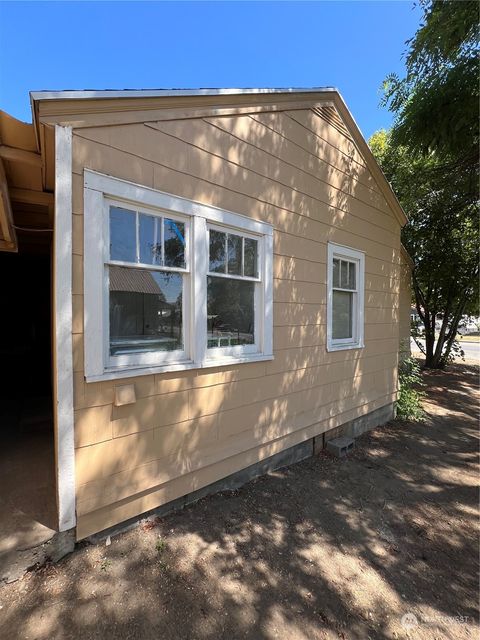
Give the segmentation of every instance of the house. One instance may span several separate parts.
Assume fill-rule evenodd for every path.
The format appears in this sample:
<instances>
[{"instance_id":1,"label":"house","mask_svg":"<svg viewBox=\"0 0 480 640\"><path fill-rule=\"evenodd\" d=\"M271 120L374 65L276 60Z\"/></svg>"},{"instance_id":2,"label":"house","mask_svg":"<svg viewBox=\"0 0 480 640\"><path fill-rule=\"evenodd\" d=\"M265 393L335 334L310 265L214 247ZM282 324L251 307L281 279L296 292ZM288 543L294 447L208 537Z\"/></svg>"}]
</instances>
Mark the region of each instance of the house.
<instances>
[{"instance_id":1,"label":"house","mask_svg":"<svg viewBox=\"0 0 480 640\"><path fill-rule=\"evenodd\" d=\"M2 392L28 408L34 396L52 392L54 459L48 499L55 507L54 531L73 531L77 541L163 506L176 505L312 454L336 433L360 433L394 417L399 349L409 314L410 300L400 233L406 217L337 90L333 88L170 91L68 91L31 93L33 127L3 115L0 120L1 246L0 263L16 302L5 309L2 320L11 375ZM51 341L20 354L28 335L41 336L51 317ZM14 443L21 460L22 437Z\"/></svg>"}]
</instances>

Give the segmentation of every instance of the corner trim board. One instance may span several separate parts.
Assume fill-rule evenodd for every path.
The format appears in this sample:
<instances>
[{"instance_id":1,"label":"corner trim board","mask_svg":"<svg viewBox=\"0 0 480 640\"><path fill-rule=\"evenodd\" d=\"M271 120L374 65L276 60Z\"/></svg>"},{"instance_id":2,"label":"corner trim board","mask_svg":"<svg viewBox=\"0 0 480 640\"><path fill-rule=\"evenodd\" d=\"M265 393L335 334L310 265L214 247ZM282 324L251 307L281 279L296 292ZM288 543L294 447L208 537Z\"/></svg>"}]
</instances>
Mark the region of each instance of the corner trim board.
<instances>
[{"instance_id":1,"label":"corner trim board","mask_svg":"<svg viewBox=\"0 0 480 640\"><path fill-rule=\"evenodd\" d=\"M54 412L56 425L55 434L57 496L58 522L59 531L65 531L76 526L75 491L74 413L73 406L73 363L72 340L72 128L55 125L55 221L54 244L54 334L55 343L54 352L55 363L54 374L55 401Z\"/></svg>"}]
</instances>

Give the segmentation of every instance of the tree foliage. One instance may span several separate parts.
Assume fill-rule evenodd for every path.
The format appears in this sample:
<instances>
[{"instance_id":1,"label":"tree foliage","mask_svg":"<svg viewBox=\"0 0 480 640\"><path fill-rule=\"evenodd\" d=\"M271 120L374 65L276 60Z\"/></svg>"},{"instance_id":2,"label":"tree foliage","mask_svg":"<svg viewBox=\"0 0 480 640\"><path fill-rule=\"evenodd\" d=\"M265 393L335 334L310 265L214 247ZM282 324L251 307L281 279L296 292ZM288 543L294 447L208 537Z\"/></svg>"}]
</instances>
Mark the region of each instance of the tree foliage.
<instances>
[{"instance_id":1,"label":"tree foliage","mask_svg":"<svg viewBox=\"0 0 480 640\"><path fill-rule=\"evenodd\" d=\"M479 6L478 1L420 0L424 13L423 22L414 37L407 42L406 77L402 79L392 73L384 82L384 102L396 116L393 132L393 143L403 145L425 154L433 151L442 157L447 171L460 166L473 178L477 170L479 134L478 118L479 90L478 38ZM472 182L472 188L476 190L476 182Z\"/></svg>"},{"instance_id":2,"label":"tree foliage","mask_svg":"<svg viewBox=\"0 0 480 640\"><path fill-rule=\"evenodd\" d=\"M426 367L443 367L449 360L462 315L478 313L477 281L478 277L478 144L479 140L478 27L478 2L440 0L420 0L424 10L423 22L414 37L409 41L406 59L406 78L390 75L385 82L385 102L396 115L392 132L379 131L371 137L370 146L410 219L402 233L402 240L414 262L413 279L416 306L424 327ZM435 321L439 313L444 319L435 345Z\"/></svg>"},{"instance_id":3,"label":"tree foliage","mask_svg":"<svg viewBox=\"0 0 480 640\"><path fill-rule=\"evenodd\" d=\"M416 360L412 358L408 358L400 363L399 368L399 394L397 404L397 417L402 420L421 421L425 418L425 413L422 407L422 401L425 396L423 389L425 385L422 380L419 366Z\"/></svg>"},{"instance_id":4,"label":"tree foliage","mask_svg":"<svg viewBox=\"0 0 480 640\"><path fill-rule=\"evenodd\" d=\"M443 367L448 362L462 315L478 313L478 298L476 294L478 275L478 250L479 238L476 205L466 201L454 173L449 181L443 179L439 166L440 161L432 154L425 156L413 153L408 148L394 145L390 132L378 131L369 141L372 150L409 217L409 221L402 231L402 240L413 261L413 288L416 306L424 328L426 367ZM435 321L440 314L444 319L435 345L436 330Z\"/></svg>"}]
</instances>

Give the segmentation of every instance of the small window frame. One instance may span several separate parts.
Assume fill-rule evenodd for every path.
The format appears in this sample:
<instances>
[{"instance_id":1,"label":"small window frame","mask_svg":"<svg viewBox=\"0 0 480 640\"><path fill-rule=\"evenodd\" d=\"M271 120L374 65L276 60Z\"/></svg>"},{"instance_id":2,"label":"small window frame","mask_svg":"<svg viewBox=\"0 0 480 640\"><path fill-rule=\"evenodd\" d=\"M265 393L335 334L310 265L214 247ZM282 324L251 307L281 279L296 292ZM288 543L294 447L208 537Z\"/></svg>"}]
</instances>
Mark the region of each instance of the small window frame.
<instances>
[{"instance_id":1,"label":"small window frame","mask_svg":"<svg viewBox=\"0 0 480 640\"><path fill-rule=\"evenodd\" d=\"M364 347L364 308L365 256L364 252L353 248L329 242L327 252L327 352L352 349L360 349ZM333 338L333 290L346 291L353 294L352 327L352 338ZM355 289L344 289L333 285L333 268L334 258L356 264Z\"/></svg>"}]
</instances>

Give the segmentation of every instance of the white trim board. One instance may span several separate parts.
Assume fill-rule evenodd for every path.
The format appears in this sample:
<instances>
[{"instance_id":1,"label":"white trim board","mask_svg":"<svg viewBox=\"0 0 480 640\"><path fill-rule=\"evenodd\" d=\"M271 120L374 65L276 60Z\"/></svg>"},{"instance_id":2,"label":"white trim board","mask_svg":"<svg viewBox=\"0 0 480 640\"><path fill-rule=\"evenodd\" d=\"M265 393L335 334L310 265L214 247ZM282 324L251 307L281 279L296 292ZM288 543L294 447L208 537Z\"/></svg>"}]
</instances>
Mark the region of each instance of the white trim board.
<instances>
[{"instance_id":1,"label":"white trim board","mask_svg":"<svg viewBox=\"0 0 480 640\"><path fill-rule=\"evenodd\" d=\"M201 96L242 95L271 94L321 93L328 92L339 92L335 87L311 87L307 88L222 88L200 89L147 89L113 90L69 90L47 91L31 91L30 96L32 101L47 100L84 99L101 99L110 98L114 99L123 98L178 97Z\"/></svg>"},{"instance_id":2,"label":"white trim board","mask_svg":"<svg viewBox=\"0 0 480 640\"><path fill-rule=\"evenodd\" d=\"M55 217L54 250L54 321L55 333L54 337L55 361L54 379L56 400L54 409L56 426L55 431L56 466L58 522L59 531L67 531L76 525L75 496L74 412L73 407L73 363L72 340L72 128L55 125Z\"/></svg>"}]
</instances>

